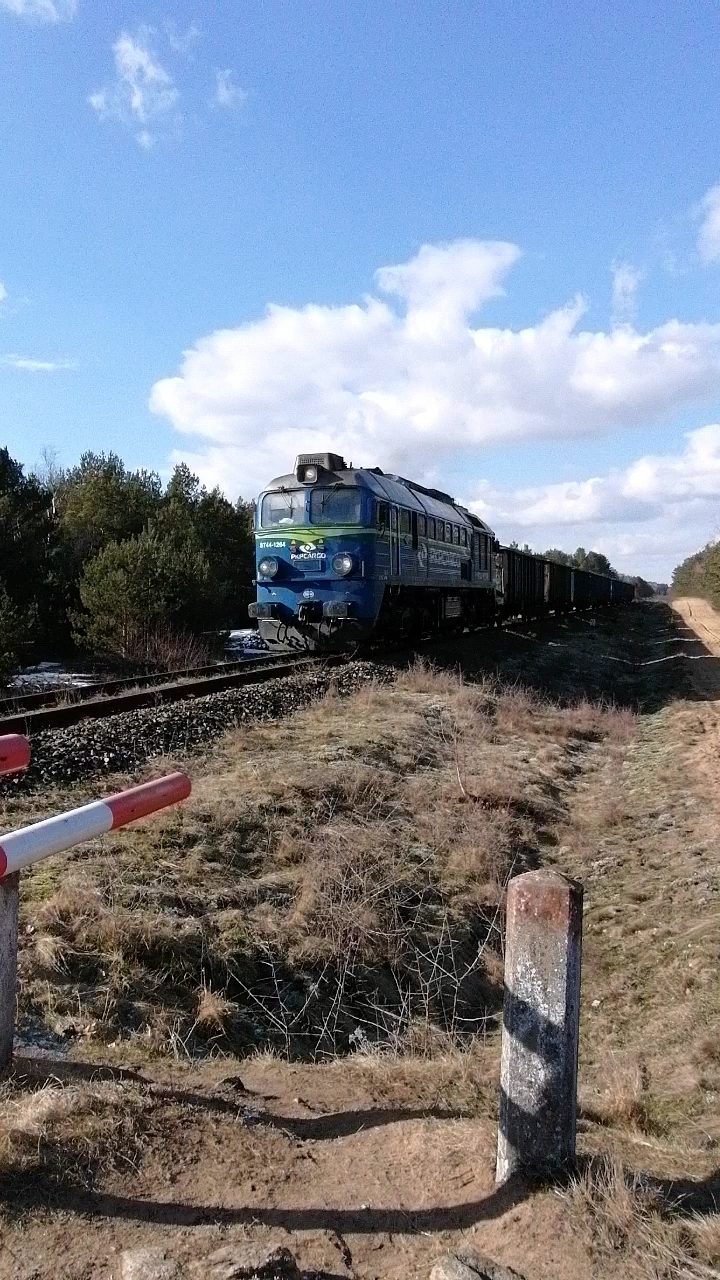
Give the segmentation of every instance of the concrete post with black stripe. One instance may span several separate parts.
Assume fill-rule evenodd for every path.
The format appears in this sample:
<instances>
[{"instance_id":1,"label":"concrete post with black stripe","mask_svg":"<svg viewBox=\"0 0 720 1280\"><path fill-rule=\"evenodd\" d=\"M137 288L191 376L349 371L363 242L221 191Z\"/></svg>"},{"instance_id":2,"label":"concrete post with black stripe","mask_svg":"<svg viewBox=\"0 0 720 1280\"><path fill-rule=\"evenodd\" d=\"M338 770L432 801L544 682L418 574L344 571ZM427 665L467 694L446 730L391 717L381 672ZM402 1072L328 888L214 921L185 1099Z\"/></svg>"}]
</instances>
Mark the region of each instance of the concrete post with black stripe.
<instances>
[{"instance_id":1,"label":"concrete post with black stripe","mask_svg":"<svg viewBox=\"0 0 720 1280\"><path fill-rule=\"evenodd\" d=\"M497 1184L505 1182L513 1173L523 1172L533 1177L553 1176L572 1168L575 1158L577 1073L582 933L583 886L552 870L541 870L514 877L507 889L505 979L501 1059L501 1084L496 1175Z\"/></svg>"}]
</instances>

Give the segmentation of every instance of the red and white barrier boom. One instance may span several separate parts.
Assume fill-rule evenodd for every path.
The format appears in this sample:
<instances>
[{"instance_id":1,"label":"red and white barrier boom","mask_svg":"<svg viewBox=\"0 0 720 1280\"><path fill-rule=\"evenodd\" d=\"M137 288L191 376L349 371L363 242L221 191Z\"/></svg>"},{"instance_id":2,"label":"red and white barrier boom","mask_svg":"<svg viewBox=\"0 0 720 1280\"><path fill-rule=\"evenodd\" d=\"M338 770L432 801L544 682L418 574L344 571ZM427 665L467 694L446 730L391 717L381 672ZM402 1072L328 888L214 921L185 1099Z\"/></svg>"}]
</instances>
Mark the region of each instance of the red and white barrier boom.
<instances>
[{"instance_id":1,"label":"red and white barrier boom","mask_svg":"<svg viewBox=\"0 0 720 1280\"><path fill-rule=\"evenodd\" d=\"M0 736L0 775L4 775L17 772L27 767L30 760L30 744L26 737L16 734Z\"/></svg>"},{"instance_id":2,"label":"red and white barrier boom","mask_svg":"<svg viewBox=\"0 0 720 1280\"><path fill-rule=\"evenodd\" d=\"M187 798L191 790L191 781L185 773L177 772L122 792L105 800L97 801L18 830L0 838L0 878L22 869L50 855L65 851L82 842L98 836Z\"/></svg>"},{"instance_id":3,"label":"red and white barrier boom","mask_svg":"<svg viewBox=\"0 0 720 1280\"><path fill-rule=\"evenodd\" d=\"M67 850L80 843L125 825L188 797L191 791L191 781L185 773L177 772L10 833L0 838L0 1071L12 1063L16 1000L19 870L48 856ZM0 772L11 772L26 766L29 760L29 747L26 739L13 735L0 739Z\"/></svg>"}]
</instances>

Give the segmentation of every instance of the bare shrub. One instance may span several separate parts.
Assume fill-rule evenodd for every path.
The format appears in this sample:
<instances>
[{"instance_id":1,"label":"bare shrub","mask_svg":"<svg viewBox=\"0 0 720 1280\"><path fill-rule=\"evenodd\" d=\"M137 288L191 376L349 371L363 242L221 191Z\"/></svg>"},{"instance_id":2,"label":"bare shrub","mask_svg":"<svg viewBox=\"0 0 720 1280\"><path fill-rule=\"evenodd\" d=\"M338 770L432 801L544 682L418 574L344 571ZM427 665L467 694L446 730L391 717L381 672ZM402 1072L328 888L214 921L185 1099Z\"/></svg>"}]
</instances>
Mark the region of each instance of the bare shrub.
<instances>
[{"instance_id":1,"label":"bare shrub","mask_svg":"<svg viewBox=\"0 0 720 1280\"><path fill-rule=\"evenodd\" d=\"M211 648L206 640L188 631L174 629L166 624L158 624L155 628L141 635L133 636L128 645L126 656L129 660L159 671L175 671L192 668L209 664L212 660Z\"/></svg>"},{"instance_id":2,"label":"bare shrub","mask_svg":"<svg viewBox=\"0 0 720 1280\"><path fill-rule=\"evenodd\" d=\"M455 695L464 686L461 671L439 668L420 655L409 667L399 673L396 682L396 687L403 692L440 695Z\"/></svg>"}]
</instances>

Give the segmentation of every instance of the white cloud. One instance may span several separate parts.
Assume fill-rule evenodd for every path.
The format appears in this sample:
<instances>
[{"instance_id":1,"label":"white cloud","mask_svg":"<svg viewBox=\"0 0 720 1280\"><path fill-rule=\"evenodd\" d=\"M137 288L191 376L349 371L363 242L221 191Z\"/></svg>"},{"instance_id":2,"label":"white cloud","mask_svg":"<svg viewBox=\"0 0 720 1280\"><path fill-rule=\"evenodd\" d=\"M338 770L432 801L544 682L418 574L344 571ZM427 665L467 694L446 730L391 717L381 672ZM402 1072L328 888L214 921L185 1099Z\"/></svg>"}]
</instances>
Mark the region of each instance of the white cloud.
<instances>
[{"instance_id":1,"label":"white cloud","mask_svg":"<svg viewBox=\"0 0 720 1280\"><path fill-rule=\"evenodd\" d=\"M643 276L642 272L628 263L621 263L612 265L612 323L616 325L630 322L634 314L637 290Z\"/></svg>"},{"instance_id":2,"label":"white cloud","mask_svg":"<svg viewBox=\"0 0 720 1280\"><path fill-rule=\"evenodd\" d=\"M180 31L175 21L169 20L164 23L164 28L168 42L173 50L182 54L187 54L201 38L202 34L199 28L192 22L184 31Z\"/></svg>"},{"instance_id":3,"label":"white cloud","mask_svg":"<svg viewBox=\"0 0 720 1280\"><path fill-rule=\"evenodd\" d=\"M702 219L700 225L698 233L698 248L700 255L704 262L709 263L720 261L720 184L709 189L695 211L697 216Z\"/></svg>"},{"instance_id":4,"label":"white cloud","mask_svg":"<svg viewBox=\"0 0 720 1280\"><path fill-rule=\"evenodd\" d=\"M242 104L247 97L247 92L235 84L235 73L231 70L216 70L215 77L215 90L213 98L213 104L226 109L231 109Z\"/></svg>"},{"instance_id":5,"label":"white cloud","mask_svg":"<svg viewBox=\"0 0 720 1280\"><path fill-rule=\"evenodd\" d=\"M445 246L425 245L411 261L377 272L378 289L399 299L397 308L373 295L357 304L295 308L271 305L259 320L202 337L184 356L179 374L157 382L151 392L151 409L169 418L177 430L202 442L193 454L182 453L207 481L249 495L271 476L286 471L300 449L332 448L361 463L440 481L453 454L467 460L469 450L533 439L589 435L646 422L720 390L720 325L668 322L644 334L626 325L605 333L578 330L583 304L580 298L524 329L474 327L469 318L484 302L502 293L502 281L519 256L518 247L504 242L461 241ZM469 471L481 476L482 453Z\"/></svg>"},{"instance_id":6,"label":"white cloud","mask_svg":"<svg viewBox=\"0 0 720 1280\"><path fill-rule=\"evenodd\" d=\"M720 508L720 425L713 424L688 432L683 452L642 456L626 468L588 479L502 490L484 484L468 504L506 538L526 539L540 551L554 544L570 550L579 544L601 550L623 571L642 572L651 577L667 579L675 565L717 533Z\"/></svg>"},{"instance_id":7,"label":"white cloud","mask_svg":"<svg viewBox=\"0 0 720 1280\"><path fill-rule=\"evenodd\" d=\"M89 102L101 120L113 119L137 129L136 139L141 147L148 150L157 139L157 130L179 125L180 117L177 108L179 94L172 77L151 51L148 43L153 32L143 27L135 38L123 31L114 44L115 78L112 84L89 96Z\"/></svg>"},{"instance_id":8,"label":"white cloud","mask_svg":"<svg viewBox=\"0 0 720 1280\"><path fill-rule=\"evenodd\" d=\"M0 8L27 20L54 23L70 20L74 17L77 10L77 0L0 0Z\"/></svg>"},{"instance_id":9,"label":"white cloud","mask_svg":"<svg viewBox=\"0 0 720 1280\"><path fill-rule=\"evenodd\" d=\"M13 353L0 355L0 366L21 371L50 373L73 370L77 367L74 361L49 361L23 356Z\"/></svg>"}]
</instances>

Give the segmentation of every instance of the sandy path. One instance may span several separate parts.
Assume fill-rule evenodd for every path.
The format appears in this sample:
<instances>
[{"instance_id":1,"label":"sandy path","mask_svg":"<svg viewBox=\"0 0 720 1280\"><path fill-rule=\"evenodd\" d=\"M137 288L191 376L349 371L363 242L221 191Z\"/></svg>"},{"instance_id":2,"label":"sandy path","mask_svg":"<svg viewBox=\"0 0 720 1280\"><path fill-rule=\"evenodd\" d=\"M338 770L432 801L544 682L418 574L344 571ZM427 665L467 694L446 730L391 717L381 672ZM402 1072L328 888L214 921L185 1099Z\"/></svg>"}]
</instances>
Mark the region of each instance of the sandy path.
<instances>
[{"instance_id":1,"label":"sandy path","mask_svg":"<svg viewBox=\"0 0 720 1280\"><path fill-rule=\"evenodd\" d=\"M673 601L671 607L714 655L720 656L720 614L714 610L707 600L697 598L681 598Z\"/></svg>"},{"instance_id":2,"label":"sandy path","mask_svg":"<svg viewBox=\"0 0 720 1280\"><path fill-rule=\"evenodd\" d=\"M680 638L684 645L683 654L688 660L688 672L694 688L699 697L713 699L720 698L720 616L706 600L698 598L681 598L671 602L671 606L679 621Z\"/></svg>"}]
</instances>

